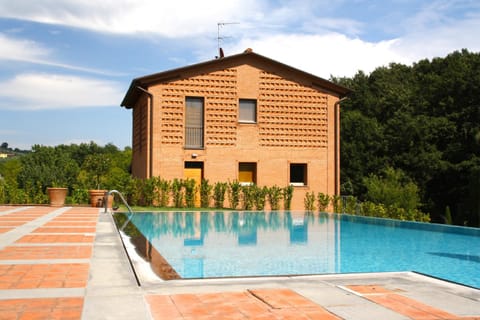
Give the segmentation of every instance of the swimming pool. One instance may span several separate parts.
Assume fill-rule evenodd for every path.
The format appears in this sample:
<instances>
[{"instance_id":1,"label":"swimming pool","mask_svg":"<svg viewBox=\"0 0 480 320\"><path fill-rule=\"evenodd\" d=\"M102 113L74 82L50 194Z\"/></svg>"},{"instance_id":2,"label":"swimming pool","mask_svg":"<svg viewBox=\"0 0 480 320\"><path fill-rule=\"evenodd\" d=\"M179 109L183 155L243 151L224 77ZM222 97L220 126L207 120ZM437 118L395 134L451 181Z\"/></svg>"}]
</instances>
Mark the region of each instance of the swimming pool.
<instances>
[{"instance_id":1,"label":"swimming pool","mask_svg":"<svg viewBox=\"0 0 480 320\"><path fill-rule=\"evenodd\" d=\"M153 271L163 279L231 277L371 272L404 271L415 271L480 289L480 229L400 221L347 215L311 214L300 212L262 212L212 211L208 212L139 212L131 216L131 221L121 232L135 247L136 253L149 261ZM124 225L128 215L119 213L115 217L119 226Z\"/></svg>"}]
</instances>

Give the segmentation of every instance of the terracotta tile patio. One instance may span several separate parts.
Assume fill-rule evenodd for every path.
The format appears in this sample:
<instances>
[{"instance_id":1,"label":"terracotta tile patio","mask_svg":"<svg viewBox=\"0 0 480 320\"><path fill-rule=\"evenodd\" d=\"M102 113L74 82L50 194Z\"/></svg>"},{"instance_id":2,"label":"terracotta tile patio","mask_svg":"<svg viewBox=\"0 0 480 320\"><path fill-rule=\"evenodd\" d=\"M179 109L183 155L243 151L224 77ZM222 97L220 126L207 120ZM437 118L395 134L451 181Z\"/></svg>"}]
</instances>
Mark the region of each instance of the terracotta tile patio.
<instances>
[{"instance_id":1,"label":"terracotta tile patio","mask_svg":"<svg viewBox=\"0 0 480 320\"><path fill-rule=\"evenodd\" d=\"M92 208L69 208L63 213L45 223L42 228L36 228L32 232L19 237L14 243L0 243L5 246L0 250L0 290L16 290L21 293L28 289L33 294L38 290L58 289L77 288L85 288L88 282L90 269L90 264L85 262L71 263L61 263L62 259L68 259L81 261L91 258L95 233L96 220L98 216L98 209ZM81 319L84 300L83 296L64 298L59 296L51 298L6 299L0 300L0 319ZM16 227L20 227L53 213L60 208L42 207L32 207L18 208L1 206L0 211L0 232L6 235L10 231L14 232ZM58 224L48 228L55 220ZM14 212L8 212L16 209L22 210Z\"/></svg>"},{"instance_id":2,"label":"terracotta tile patio","mask_svg":"<svg viewBox=\"0 0 480 320\"><path fill-rule=\"evenodd\" d=\"M0 265L0 289L23 289L46 288L63 288L86 287L89 273L89 264L43 264L9 265Z\"/></svg>"},{"instance_id":3,"label":"terracotta tile patio","mask_svg":"<svg viewBox=\"0 0 480 320\"><path fill-rule=\"evenodd\" d=\"M62 227L41 227L39 228L34 230L34 233L93 233L97 230L96 229L95 227L72 227L68 228Z\"/></svg>"},{"instance_id":4,"label":"terracotta tile patio","mask_svg":"<svg viewBox=\"0 0 480 320\"><path fill-rule=\"evenodd\" d=\"M14 229L13 227L0 227L0 233L4 233L10 231Z\"/></svg>"},{"instance_id":5,"label":"terracotta tile patio","mask_svg":"<svg viewBox=\"0 0 480 320\"><path fill-rule=\"evenodd\" d=\"M68 246L9 246L0 251L0 260L26 260L49 259L90 259L92 252L92 246L76 246L70 245Z\"/></svg>"},{"instance_id":6,"label":"terracotta tile patio","mask_svg":"<svg viewBox=\"0 0 480 320\"><path fill-rule=\"evenodd\" d=\"M0 319L10 320L15 319L40 319L63 319L65 320L70 319L72 320L81 319L84 297L77 297L75 298L48 298L26 299L22 299L0 300Z\"/></svg>"},{"instance_id":7,"label":"terracotta tile patio","mask_svg":"<svg viewBox=\"0 0 480 320\"><path fill-rule=\"evenodd\" d=\"M148 295L146 298L150 306L154 319L202 319L206 320L223 319L309 319L328 320L341 319L323 308L295 292L288 289L263 289L259 290L251 290L240 292L231 292L211 294L190 294L168 295Z\"/></svg>"},{"instance_id":8,"label":"terracotta tile patio","mask_svg":"<svg viewBox=\"0 0 480 320\"><path fill-rule=\"evenodd\" d=\"M347 288L358 293L369 300L392 310L398 313L406 316L410 319L418 320L439 319L447 319L451 320L458 319L480 319L480 317L460 317L422 303L410 298L404 296L398 293L398 290L393 291L378 285L348 285Z\"/></svg>"},{"instance_id":9,"label":"terracotta tile patio","mask_svg":"<svg viewBox=\"0 0 480 320\"><path fill-rule=\"evenodd\" d=\"M14 243L70 243L68 242L77 243L93 243L95 236L93 235L71 234L58 234L54 235L46 234L45 235L41 234L31 234L23 237Z\"/></svg>"}]
</instances>

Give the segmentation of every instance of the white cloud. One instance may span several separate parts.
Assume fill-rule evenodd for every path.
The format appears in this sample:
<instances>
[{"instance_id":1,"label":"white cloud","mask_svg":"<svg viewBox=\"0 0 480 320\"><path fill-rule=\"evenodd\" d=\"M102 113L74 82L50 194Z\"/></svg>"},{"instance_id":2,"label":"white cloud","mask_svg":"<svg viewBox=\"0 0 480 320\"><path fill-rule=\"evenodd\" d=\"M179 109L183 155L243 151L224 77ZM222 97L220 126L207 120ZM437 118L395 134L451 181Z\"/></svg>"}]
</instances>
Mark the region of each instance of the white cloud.
<instances>
[{"instance_id":1,"label":"white cloud","mask_svg":"<svg viewBox=\"0 0 480 320\"><path fill-rule=\"evenodd\" d=\"M405 21L398 28L405 31L394 38L377 41L367 41L354 34L362 34L362 25L346 20L339 19L335 24L328 19L324 21L318 20L314 21L320 31L316 33L274 33L256 34L242 38L235 44L224 46L227 55L240 52L249 47L258 53L325 78L332 76L353 76L357 71L362 70L368 73L380 66L385 66L392 62L401 63L409 65L425 58L443 57L452 52L464 48L476 52L480 51L480 38L477 33L480 28L480 4L470 7L464 4L458 8L454 6L455 2L437 1L419 11L415 16ZM343 23L346 29L342 32L326 31L340 29ZM455 10L460 11L452 15Z\"/></svg>"},{"instance_id":2,"label":"white cloud","mask_svg":"<svg viewBox=\"0 0 480 320\"><path fill-rule=\"evenodd\" d=\"M33 2L28 0L0 1L0 16L45 23L65 25L108 33L132 34L137 33L156 33L167 37L190 36L214 31L216 23L223 20L227 20L254 15L256 11L257 5L255 0L232 0L228 1L210 0L197 1L187 0L166 1L146 0L104 0L100 1L80 0L37 0Z\"/></svg>"},{"instance_id":3,"label":"white cloud","mask_svg":"<svg viewBox=\"0 0 480 320\"><path fill-rule=\"evenodd\" d=\"M313 19L305 22L304 29L312 33L318 33L319 30L330 30L343 33L349 35L356 35L361 34L364 24L361 22L349 19L335 18L322 18L318 19Z\"/></svg>"},{"instance_id":4,"label":"white cloud","mask_svg":"<svg viewBox=\"0 0 480 320\"><path fill-rule=\"evenodd\" d=\"M93 107L118 105L122 98L124 93L119 84L114 82L82 77L50 74L39 74L32 73L28 74L21 74L12 79L0 83L0 109L19 110L30 110L61 109L83 107Z\"/></svg>"},{"instance_id":5,"label":"white cloud","mask_svg":"<svg viewBox=\"0 0 480 320\"><path fill-rule=\"evenodd\" d=\"M445 55L453 51L465 48L471 51L480 51L480 39L478 36L478 30L480 30L480 13L477 12L466 16L461 19L455 20L450 20L440 25L430 26L426 22L415 22L424 27L413 28L407 33L401 37L397 47L397 52L403 56L408 57L409 60L415 61L424 58L431 58Z\"/></svg>"},{"instance_id":6,"label":"white cloud","mask_svg":"<svg viewBox=\"0 0 480 320\"><path fill-rule=\"evenodd\" d=\"M35 42L30 40L10 38L1 33L0 34L0 60L11 60L32 62L41 60L46 58L50 54L50 50Z\"/></svg>"},{"instance_id":7,"label":"white cloud","mask_svg":"<svg viewBox=\"0 0 480 320\"><path fill-rule=\"evenodd\" d=\"M464 48L475 51L480 50L480 38L477 34L480 29L480 3L468 0L434 0L426 2L392 1L398 10L404 10L397 17L402 20L385 21L372 14L368 7L382 8L378 13L388 12L389 1L362 6L366 10L353 15L348 9L359 1L299 0L295 1L243 0L232 0L228 1L212 0L197 1L189 0L164 1L150 0L105 0L101 1L79 0L17 0L13 1L0 1L0 17L4 17L70 26L107 33L130 34L154 34L182 41L188 37L191 52L197 53L200 60L211 59L214 54L205 54L211 48L217 33L217 22L240 22L240 25L221 29L223 35L228 38L222 44L227 55L240 52L249 46L259 53L323 77L336 76L353 76L359 69L368 72L379 66L394 62L410 64L420 59L446 55L452 51ZM53 62L48 57L50 51L29 41L18 41L15 52L19 52L18 58L59 67L98 73L105 72ZM386 27L393 36L386 38L380 30ZM0 39L0 58L14 55L3 53ZM376 30L378 34L365 34ZM205 41L210 34L211 41Z\"/></svg>"},{"instance_id":8,"label":"white cloud","mask_svg":"<svg viewBox=\"0 0 480 320\"><path fill-rule=\"evenodd\" d=\"M373 71L376 67L387 64L393 61L402 62L409 62L395 52L396 40L384 41L376 43L365 42L357 38L350 38L337 33L332 33L324 35L307 35L299 34L270 36L259 39L244 39L234 47L228 50L237 53L251 47L255 52L316 75L326 78L332 76L353 76L359 69L368 72Z\"/></svg>"},{"instance_id":9,"label":"white cloud","mask_svg":"<svg viewBox=\"0 0 480 320\"><path fill-rule=\"evenodd\" d=\"M53 53L51 49L45 48L42 44L26 39L12 38L0 33L0 61L2 60L18 62L25 62L71 70L89 73L107 75L119 75L118 73L114 73L107 71L57 62L52 57Z\"/></svg>"}]
</instances>

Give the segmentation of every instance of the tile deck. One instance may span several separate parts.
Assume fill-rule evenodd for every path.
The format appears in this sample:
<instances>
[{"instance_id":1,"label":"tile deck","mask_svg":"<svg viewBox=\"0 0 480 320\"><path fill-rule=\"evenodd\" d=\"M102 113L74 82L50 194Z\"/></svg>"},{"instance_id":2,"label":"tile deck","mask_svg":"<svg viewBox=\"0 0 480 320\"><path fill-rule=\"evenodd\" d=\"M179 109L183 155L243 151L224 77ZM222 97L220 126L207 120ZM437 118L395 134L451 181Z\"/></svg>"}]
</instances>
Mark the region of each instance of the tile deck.
<instances>
[{"instance_id":1,"label":"tile deck","mask_svg":"<svg viewBox=\"0 0 480 320\"><path fill-rule=\"evenodd\" d=\"M151 310L154 319L241 319L307 319L330 320L341 319L326 310L320 306L289 289L261 289L257 290L250 290L242 292L231 292L211 294L148 295L146 298Z\"/></svg>"},{"instance_id":2,"label":"tile deck","mask_svg":"<svg viewBox=\"0 0 480 320\"><path fill-rule=\"evenodd\" d=\"M362 285L358 286L352 285L347 287L352 290L357 292L367 299L373 302L383 306L408 317L410 319L472 319L472 317L460 317L419 302L378 285Z\"/></svg>"},{"instance_id":3,"label":"tile deck","mask_svg":"<svg viewBox=\"0 0 480 320\"><path fill-rule=\"evenodd\" d=\"M455 285L413 274L401 275L337 275L327 276L206 280L172 280L157 286L147 285L139 287L132 281L134 277L110 217L97 208L84 208L20 207L0 206L0 319L159 319L329 319L428 319L480 319L480 290Z\"/></svg>"}]
</instances>

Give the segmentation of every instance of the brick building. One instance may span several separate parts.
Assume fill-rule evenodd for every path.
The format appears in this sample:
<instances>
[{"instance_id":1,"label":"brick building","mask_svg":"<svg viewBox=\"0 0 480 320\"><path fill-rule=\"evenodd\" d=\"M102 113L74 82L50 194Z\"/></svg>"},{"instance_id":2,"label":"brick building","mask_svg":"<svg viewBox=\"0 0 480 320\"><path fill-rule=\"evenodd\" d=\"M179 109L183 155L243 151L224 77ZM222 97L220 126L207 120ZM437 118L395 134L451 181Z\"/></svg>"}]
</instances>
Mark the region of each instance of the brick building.
<instances>
[{"instance_id":1,"label":"brick building","mask_svg":"<svg viewBox=\"0 0 480 320\"><path fill-rule=\"evenodd\" d=\"M339 100L347 94L349 90L326 80L255 53L249 49L242 53L138 78L132 81L121 105L133 111L133 148L132 171L134 176L144 178L159 176L165 179L183 178L208 179L210 183L238 180L242 183L255 183L260 186L285 186L291 184L295 189L291 209L304 209L303 200L306 192L322 192L330 195L339 194Z\"/></svg>"}]
</instances>

